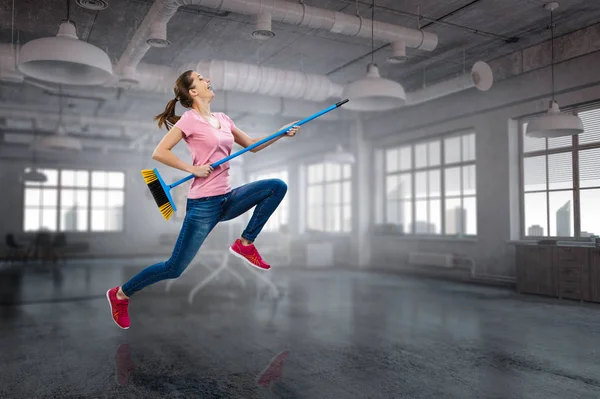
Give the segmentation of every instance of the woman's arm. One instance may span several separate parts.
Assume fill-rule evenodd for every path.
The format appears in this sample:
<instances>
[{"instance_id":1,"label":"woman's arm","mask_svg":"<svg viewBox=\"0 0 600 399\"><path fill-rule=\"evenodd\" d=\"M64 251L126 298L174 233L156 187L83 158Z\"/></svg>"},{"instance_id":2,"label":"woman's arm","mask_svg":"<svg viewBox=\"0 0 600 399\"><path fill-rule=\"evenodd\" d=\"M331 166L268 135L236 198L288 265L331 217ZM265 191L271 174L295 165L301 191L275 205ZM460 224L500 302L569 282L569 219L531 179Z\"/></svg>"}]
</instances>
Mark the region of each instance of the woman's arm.
<instances>
[{"instance_id":1,"label":"woman's arm","mask_svg":"<svg viewBox=\"0 0 600 399\"><path fill-rule=\"evenodd\" d=\"M188 164L180 160L171 150L184 136L182 131L177 127L173 127L169 131L158 144L152 155L152 159L174 168L191 173L199 177L207 177L213 169L208 165L196 166Z\"/></svg>"},{"instance_id":2,"label":"woman's arm","mask_svg":"<svg viewBox=\"0 0 600 399\"><path fill-rule=\"evenodd\" d=\"M180 160L171 150L184 136L182 131L177 127L172 127L159 143L152 154L152 159L174 168L191 173L191 169L193 165L190 165Z\"/></svg>"},{"instance_id":3,"label":"woman's arm","mask_svg":"<svg viewBox=\"0 0 600 399\"><path fill-rule=\"evenodd\" d=\"M269 136L265 136L258 138L254 139L250 137L244 132L237 127L233 127L232 132L236 143L246 149L249 146L262 140ZM300 127L295 127L289 131L284 135L279 136L249 151L254 153L259 151L269 146L277 141L283 137L288 136L293 136L299 131ZM281 130L297 122L297 121L291 123L280 128L279 130Z\"/></svg>"}]
</instances>

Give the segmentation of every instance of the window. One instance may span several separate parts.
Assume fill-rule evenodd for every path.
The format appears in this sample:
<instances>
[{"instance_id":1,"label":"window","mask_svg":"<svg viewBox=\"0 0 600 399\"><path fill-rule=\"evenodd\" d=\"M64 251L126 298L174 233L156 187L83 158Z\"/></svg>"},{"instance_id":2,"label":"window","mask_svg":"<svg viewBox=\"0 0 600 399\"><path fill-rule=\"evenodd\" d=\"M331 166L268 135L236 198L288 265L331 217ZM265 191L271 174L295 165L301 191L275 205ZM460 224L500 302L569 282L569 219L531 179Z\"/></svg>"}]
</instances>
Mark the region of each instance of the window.
<instances>
[{"instance_id":1,"label":"window","mask_svg":"<svg viewBox=\"0 0 600 399\"><path fill-rule=\"evenodd\" d=\"M352 228L351 202L351 165L347 164L321 163L308 165L307 200L307 225L308 229L331 232L350 232Z\"/></svg>"},{"instance_id":2,"label":"window","mask_svg":"<svg viewBox=\"0 0 600 399\"><path fill-rule=\"evenodd\" d=\"M117 172L92 171L91 176L91 231L118 231L123 230L124 182L124 173Z\"/></svg>"},{"instance_id":3,"label":"window","mask_svg":"<svg viewBox=\"0 0 600 399\"><path fill-rule=\"evenodd\" d=\"M47 181L42 183L36 182L25 181L24 204L24 231L37 231L42 230L57 231L58 179L58 170L42 169L38 171L46 175ZM25 173L31 172L31 168L26 168Z\"/></svg>"},{"instance_id":4,"label":"window","mask_svg":"<svg viewBox=\"0 0 600 399\"><path fill-rule=\"evenodd\" d=\"M432 140L418 142L385 150L385 183L386 201L384 206L386 223L396 225L403 234L434 235L477 235L475 143L475 133L469 133L449 136Z\"/></svg>"},{"instance_id":5,"label":"window","mask_svg":"<svg viewBox=\"0 0 600 399\"><path fill-rule=\"evenodd\" d=\"M289 221L289 187L288 192L278 207L269 219L263 228L263 231L277 232L284 226L288 225ZM288 181L288 170L282 171L251 174L250 181L254 181L266 179L279 179L287 183Z\"/></svg>"},{"instance_id":6,"label":"window","mask_svg":"<svg viewBox=\"0 0 600 399\"><path fill-rule=\"evenodd\" d=\"M121 172L115 172L76 170L44 169L40 171L47 175L47 181L43 183L24 181L24 231L36 231L41 230L71 232L88 232L123 231L123 217L125 174ZM31 170L27 167L25 172Z\"/></svg>"},{"instance_id":7,"label":"window","mask_svg":"<svg viewBox=\"0 0 600 399\"><path fill-rule=\"evenodd\" d=\"M600 108L579 111L579 115L584 125L584 131L581 135L553 138L529 138L525 134L527 123L522 123L521 140L522 156L521 160L522 174L521 178L523 208L522 237L541 237L583 238L600 233L600 212L597 205L600 201L600 171L598 167L600 156Z\"/></svg>"}]
</instances>

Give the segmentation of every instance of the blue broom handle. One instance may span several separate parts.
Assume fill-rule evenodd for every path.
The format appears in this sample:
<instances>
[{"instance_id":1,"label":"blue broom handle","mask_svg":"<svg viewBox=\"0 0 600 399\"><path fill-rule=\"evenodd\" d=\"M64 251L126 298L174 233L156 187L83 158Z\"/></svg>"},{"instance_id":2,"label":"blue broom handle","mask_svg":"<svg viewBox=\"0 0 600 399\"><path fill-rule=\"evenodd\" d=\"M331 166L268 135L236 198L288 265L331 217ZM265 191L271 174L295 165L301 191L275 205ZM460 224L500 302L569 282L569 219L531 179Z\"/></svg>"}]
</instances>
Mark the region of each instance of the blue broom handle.
<instances>
[{"instance_id":1,"label":"blue broom handle","mask_svg":"<svg viewBox=\"0 0 600 399\"><path fill-rule=\"evenodd\" d=\"M339 107L350 100L346 99L339 102L294 124L279 131L247 147L210 165L213 169L224 163L271 140L285 133L295 127L300 126L321 116ZM195 177L196 176L192 174L169 185L170 188L177 186Z\"/></svg>"}]
</instances>

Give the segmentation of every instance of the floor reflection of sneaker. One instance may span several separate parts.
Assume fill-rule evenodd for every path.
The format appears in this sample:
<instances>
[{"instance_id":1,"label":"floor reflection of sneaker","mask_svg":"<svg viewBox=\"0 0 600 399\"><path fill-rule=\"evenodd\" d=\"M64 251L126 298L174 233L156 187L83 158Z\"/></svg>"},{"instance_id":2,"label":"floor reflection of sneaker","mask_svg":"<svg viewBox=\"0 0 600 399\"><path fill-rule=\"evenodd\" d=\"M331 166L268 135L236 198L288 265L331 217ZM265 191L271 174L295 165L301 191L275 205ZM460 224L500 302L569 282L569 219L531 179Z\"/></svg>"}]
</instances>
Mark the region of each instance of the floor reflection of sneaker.
<instances>
[{"instance_id":1,"label":"floor reflection of sneaker","mask_svg":"<svg viewBox=\"0 0 600 399\"><path fill-rule=\"evenodd\" d=\"M123 386L128 385L131 381L131 373L135 368L135 366L131 360L131 353L130 348L128 344L121 344L118 348L115 355L116 371L116 376L118 385Z\"/></svg>"},{"instance_id":2,"label":"floor reflection of sneaker","mask_svg":"<svg viewBox=\"0 0 600 399\"><path fill-rule=\"evenodd\" d=\"M258 376L256 380L256 383L261 386L267 388L274 382L282 378L284 362L290 352L289 350L285 350L273 358L270 363Z\"/></svg>"},{"instance_id":3,"label":"floor reflection of sneaker","mask_svg":"<svg viewBox=\"0 0 600 399\"><path fill-rule=\"evenodd\" d=\"M229 249L232 254L237 257L243 260L248 264L253 267L257 268L261 270L268 270L272 267L264 261L258 251L253 244L247 245L247 246L242 244L240 239L237 239L234 243Z\"/></svg>"}]
</instances>

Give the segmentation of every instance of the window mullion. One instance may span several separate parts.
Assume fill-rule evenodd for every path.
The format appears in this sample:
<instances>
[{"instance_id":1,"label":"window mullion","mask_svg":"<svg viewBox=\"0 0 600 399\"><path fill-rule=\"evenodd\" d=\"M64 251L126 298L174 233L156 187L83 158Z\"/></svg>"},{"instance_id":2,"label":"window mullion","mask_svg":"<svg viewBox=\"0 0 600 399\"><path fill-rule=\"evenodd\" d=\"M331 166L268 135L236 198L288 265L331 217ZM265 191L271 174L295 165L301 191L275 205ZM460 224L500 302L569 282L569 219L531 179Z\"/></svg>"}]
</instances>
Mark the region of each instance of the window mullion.
<instances>
[{"instance_id":1,"label":"window mullion","mask_svg":"<svg viewBox=\"0 0 600 399\"><path fill-rule=\"evenodd\" d=\"M442 138L440 146L440 174L441 188L440 186L441 194L441 210L440 208L441 216L441 235L446 235L445 222L446 221L445 214L445 208L446 210L445 203L446 202L445 187L446 183L445 178L445 142Z\"/></svg>"},{"instance_id":2,"label":"window mullion","mask_svg":"<svg viewBox=\"0 0 600 399\"><path fill-rule=\"evenodd\" d=\"M519 172L520 202L519 206L520 212L520 235L523 239L527 234L525 230L525 213L524 209L525 203L524 175L524 132L523 125L521 122L519 125L519 138L518 142L519 150Z\"/></svg>"},{"instance_id":3,"label":"window mullion","mask_svg":"<svg viewBox=\"0 0 600 399\"><path fill-rule=\"evenodd\" d=\"M464 217L462 217L462 213L465 212L464 205L464 179L463 175L464 163L464 152L463 150L464 146L463 144L464 136L461 136L460 144L460 154L461 154L460 158L461 164L459 169L460 177L459 175L460 187L460 204L461 209L460 218L460 229L459 236L464 236L466 226L464 224Z\"/></svg>"},{"instance_id":4,"label":"window mullion","mask_svg":"<svg viewBox=\"0 0 600 399\"><path fill-rule=\"evenodd\" d=\"M545 155L546 183L546 204L547 204L546 208L547 230L548 230L547 235L550 236L551 227L550 220L550 198L549 193L550 195L549 186L549 158L548 154ZM548 146L548 139L544 139L546 142L546 150Z\"/></svg>"},{"instance_id":5,"label":"window mullion","mask_svg":"<svg viewBox=\"0 0 600 399\"><path fill-rule=\"evenodd\" d=\"M573 134L573 136L572 170L573 188L573 200L574 208L573 206L574 228L574 236L577 240L581 235L581 223L580 200L580 190L579 167L579 155L578 136Z\"/></svg>"},{"instance_id":6,"label":"window mullion","mask_svg":"<svg viewBox=\"0 0 600 399\"><path fill-rule=\"evenodd\" d=\"M412 182L411 193L411 220L412 220L410 232L409 234L416 234L416 228L415 224L416 220L416 170L415 172L416 167L416 163L415 156L416 152L414 143L411 147L411 178Z\"/></svg>"},{"instance_id":7,"label":"window mullion","mask_svg":"<svg viewBox=\"0 0 600 399\"><path fill-rule=\"evenodd\" d=\"M87 204L88 202L88 208L86 213L87 217L87 231L90 232L92 231L92 216L91 218L92 210L92 191L91 178L91 174L89 170L88 173L88 182L87 193L88 199Z\"/></svg>"}]
</instances>

